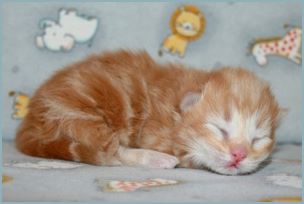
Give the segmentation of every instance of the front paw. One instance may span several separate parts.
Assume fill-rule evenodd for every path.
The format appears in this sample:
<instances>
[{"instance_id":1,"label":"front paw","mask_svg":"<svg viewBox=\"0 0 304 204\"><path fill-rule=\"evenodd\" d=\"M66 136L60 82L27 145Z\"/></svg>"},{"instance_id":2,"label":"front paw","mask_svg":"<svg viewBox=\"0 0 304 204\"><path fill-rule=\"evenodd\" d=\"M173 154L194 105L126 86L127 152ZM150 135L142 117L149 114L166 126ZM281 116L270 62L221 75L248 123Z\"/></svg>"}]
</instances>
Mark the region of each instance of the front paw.
<instances>
[{"instance_id":1,"label":"front paw","mask_svg":"<svg viewBox=\"0 0 304 204\"><path fill-rule=\"evenodd\" d=\"M143 166L151 168L157 168L164 169L173 168L177 165L179 164L179 159L174 156L167 154L150 150L152 151L147 151L143 157Z\"/></svg>"}]
</instances>

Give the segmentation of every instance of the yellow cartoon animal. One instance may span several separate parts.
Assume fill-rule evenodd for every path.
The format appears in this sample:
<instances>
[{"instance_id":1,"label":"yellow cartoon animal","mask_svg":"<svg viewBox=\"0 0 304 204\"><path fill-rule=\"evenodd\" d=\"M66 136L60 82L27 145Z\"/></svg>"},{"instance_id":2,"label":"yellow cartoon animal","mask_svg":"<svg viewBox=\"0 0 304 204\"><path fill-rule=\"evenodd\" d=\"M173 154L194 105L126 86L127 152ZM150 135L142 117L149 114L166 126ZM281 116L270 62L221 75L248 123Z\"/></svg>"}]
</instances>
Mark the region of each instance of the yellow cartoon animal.
<instances>
[{"instance_id":1,"label":"yellow cartoon animal","mask_svg":"<svg viewBox=\"0 0 304 204\"><path fill-rule=\"evenodd\" d=\"M205 30L206 23L205 18L201 11L196 7L192 5L184 5L176 10L173 14L170 21L170 26L172 34L165 39L159 51L159 55L162 55L163 51L168 52L173 54L177 54L181 57L183 57L185 53L188 42L193 41L201 37Z\"/></svg>"},{"instance_id":2,"label":"yellow cartoon animal","mask_svg":"<svg viewBox=\"0 0 304 204\"><path fill-rule=\"evenodd\" d=\"M30 99L30 97L28 95L21 93L10 92L9 95L11 96L15 96L14 106L14 111L13 116L12 114L13 119L21 119L25 117L25 116L28 112L28 106Z\"/></svg>"},{"instance_id":3,"label":"yellow cartoon animal","mask_svg":"<svg viewBox=\"0 0 304 204\"><path fill-rule=\"evenodd\" d=\"M13 178L9 176L5 175L2 175L2 184L5 183L7 183L13 180Z\"/></svg>"}]
</instances>

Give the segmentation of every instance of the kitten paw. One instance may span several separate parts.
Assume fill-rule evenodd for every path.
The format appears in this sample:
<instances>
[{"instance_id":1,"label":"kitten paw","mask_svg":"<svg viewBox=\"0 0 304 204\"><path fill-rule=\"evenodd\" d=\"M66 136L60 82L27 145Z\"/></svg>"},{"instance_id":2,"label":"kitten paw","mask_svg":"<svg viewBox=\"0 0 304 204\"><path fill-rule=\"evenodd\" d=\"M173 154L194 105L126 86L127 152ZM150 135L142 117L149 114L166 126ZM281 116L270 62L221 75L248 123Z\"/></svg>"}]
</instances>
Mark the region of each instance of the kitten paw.
<instances>
[{"instance_id":1,"label":"kitten paw","mask_svg":"<svg viewBox=\"0 0 304 204\"><path fill-rule=\"evenodd\" d=\"M155 151L150 151L145 153L143 160L143 164L145 167L154 168L165 168L163 169L174 168L178 163L179 165L179 160L174 156L167 154Z\"/></svg>"}]
</instances>

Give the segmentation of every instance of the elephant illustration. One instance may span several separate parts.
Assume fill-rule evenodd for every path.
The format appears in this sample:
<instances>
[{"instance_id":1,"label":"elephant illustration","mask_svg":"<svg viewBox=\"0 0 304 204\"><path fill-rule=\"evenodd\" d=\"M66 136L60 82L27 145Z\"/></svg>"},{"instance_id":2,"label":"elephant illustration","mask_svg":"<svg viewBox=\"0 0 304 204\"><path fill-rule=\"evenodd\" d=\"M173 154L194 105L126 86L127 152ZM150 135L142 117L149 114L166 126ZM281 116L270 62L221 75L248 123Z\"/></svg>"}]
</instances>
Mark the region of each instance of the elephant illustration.
<instances>
[{"instance_id":1,"label":"elephant illustration","mask_svg":"<svg viewBox=\"0 0 304 204\"><path fill-rule=\"evenodd\" d=\"M58 22L50 19L43 19L40 23L40 27L43 31L42 35L36 36L36 46L40 48L44 48L48 49L52 51L68 51L72 49L76 43L84 43L91 42L97 30L98 26L98 18L89 17L84 15L79 15L76 10L59 9L59 13Z\"/></svg>"}]
</instances>

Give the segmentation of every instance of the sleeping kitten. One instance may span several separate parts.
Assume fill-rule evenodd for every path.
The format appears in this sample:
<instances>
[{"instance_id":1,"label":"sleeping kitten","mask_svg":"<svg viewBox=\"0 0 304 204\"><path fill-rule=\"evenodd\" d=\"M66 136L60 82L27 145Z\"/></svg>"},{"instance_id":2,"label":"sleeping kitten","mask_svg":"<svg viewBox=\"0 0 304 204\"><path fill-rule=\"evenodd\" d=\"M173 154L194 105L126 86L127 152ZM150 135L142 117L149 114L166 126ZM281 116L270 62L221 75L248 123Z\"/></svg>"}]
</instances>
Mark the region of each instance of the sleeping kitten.
<instances>
[{"instance_id":1,"label":"sleeping kitten","mask_svg":"<svg viewBox=\"0 0 304 204\"><path fill-rule=\"evenodd\" d=\"M85 60L69 66L59 71L42 85L36 92L29 103L29 111L18 130L16 141L17 148L27 155L76 161L97 165L117 165L144 166L154 168L172 168L176 166L191 168L200 168L205 167L222 174L240 174L253 171L268 157L273 148L275 131L278 124L280 109L267 83L259 79L251 72L237 68L227 68L210 72L188 69L180 65L173 64L161 65L152 60L146 52L136 53L125 51L120 51L112 53L106 53L100 56L92 56Z\"/></svg>"}]
</instances>

